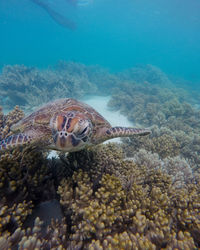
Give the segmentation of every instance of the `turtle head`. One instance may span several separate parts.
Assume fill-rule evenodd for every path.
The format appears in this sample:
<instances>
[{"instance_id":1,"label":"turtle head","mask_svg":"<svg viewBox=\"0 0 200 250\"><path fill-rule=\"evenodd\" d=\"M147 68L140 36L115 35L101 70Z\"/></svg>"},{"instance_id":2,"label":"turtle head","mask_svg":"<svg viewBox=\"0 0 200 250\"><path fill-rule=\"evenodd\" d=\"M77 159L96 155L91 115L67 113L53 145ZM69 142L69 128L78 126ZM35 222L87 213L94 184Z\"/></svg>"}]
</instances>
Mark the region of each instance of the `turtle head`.
<instances>
[{"instance_id":1,"label":"turtle head","mask_svg":"<svg viewBox=\"0 0 200 250\"><path fill-rule=\"evenodd\" d=\"M90 141L93 127L91 122L84 114L71 111L67 113L63 115L64 114L59 114L52 118L50 124L52 131L53 140L54 144L54 148L58 150L69 152L77 151L84 148L85 147L90 144Z\"/></svg>"}]
</instances>

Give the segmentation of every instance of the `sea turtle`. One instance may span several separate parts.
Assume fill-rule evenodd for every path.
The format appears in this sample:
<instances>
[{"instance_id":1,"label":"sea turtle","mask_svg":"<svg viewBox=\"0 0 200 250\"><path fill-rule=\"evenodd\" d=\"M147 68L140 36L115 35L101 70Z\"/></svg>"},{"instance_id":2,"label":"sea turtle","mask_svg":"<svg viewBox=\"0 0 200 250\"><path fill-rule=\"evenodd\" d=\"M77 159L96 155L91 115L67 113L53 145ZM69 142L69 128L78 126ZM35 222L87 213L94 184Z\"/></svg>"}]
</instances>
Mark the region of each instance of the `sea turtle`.
<instances>
[{"instance_id":1,"label":"sea turtle","mask_svg":"<svg viewBox=\"0 0 200 250\"><path fill-rule=\"evenodd\" d=\"M147 135L151 133L148 129L136 128L115 127L111 127L110 123L103 118L98 112L88 105L73 99L59 99L47 104L29 115L10 128L15 134L9 137L4 140L0 141L0 150L8 149L16 146L30 143L34 143L39 146L46 148L68 152L78 151L90 145L95 145L115 137L127 137L137 135Z\"/></svg>"}]
</instances>

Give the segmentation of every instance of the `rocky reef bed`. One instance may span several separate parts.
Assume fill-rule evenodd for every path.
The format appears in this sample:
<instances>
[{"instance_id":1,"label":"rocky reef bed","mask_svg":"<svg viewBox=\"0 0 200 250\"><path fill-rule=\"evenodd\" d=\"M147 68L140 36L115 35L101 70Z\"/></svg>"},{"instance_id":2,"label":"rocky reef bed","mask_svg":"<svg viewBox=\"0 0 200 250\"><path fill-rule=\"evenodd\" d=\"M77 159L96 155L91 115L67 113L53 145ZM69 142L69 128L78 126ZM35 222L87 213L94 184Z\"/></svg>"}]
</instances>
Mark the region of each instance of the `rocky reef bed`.
<instances>
[{"instance_id":1,"label":"rocky reef bed","mask_svg":"<svg viewBox=\"0 0 200 250\"><path fill-rule=\"evenodd\" d=\"M136 124L151 128L152 134L148 137L140 138L124 139L122 144L112 144L100 145L91 149L69 154L60 154L58 159L47 159L48 152L32 147L17 148L11 151L2 152L0 156L0 249L142 249L195 249L200 248L200 136L200 111L192 105L198 101L198 94L194 95L176 85L160 70L150 65L146 67L139 67L114 75L96 67L90 67L73 63L61 63L57 68L41 71L23 66L6 66L0 76L1 104L9 109L18 103L27 110L39 105L43 102L60 97L74 97L78 98L89 93L106 94L106 89L112 92L112 99L109 104L112 109L119 110ZM22 118L24 114L18 106L6 115L0 110L0 139L4 139L11 134L10 127Z\"/></svg>"}]
</instances>

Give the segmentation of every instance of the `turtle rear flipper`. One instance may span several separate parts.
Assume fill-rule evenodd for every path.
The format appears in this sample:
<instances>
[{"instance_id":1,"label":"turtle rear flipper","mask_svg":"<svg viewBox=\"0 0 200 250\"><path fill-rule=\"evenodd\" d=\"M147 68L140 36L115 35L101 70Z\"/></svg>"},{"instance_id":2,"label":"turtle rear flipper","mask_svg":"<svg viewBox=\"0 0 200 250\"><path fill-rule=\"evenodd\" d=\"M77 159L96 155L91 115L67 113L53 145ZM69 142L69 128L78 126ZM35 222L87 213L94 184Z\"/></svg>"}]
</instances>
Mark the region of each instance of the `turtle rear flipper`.
<instances>
[{"instance_id":1,"label":"turtle rear flipper","mask_svg":"<svg viewBox=\"0 0 200 250\"><path fill-rule=\"evenodd\" d=\"M15 134L17 135L12 135L3 140L0 140L0 151L1 151L13 148L21 145L25 145L30 143L32 139L30 136L23 134Z\"/></svg>"}]
</instances>

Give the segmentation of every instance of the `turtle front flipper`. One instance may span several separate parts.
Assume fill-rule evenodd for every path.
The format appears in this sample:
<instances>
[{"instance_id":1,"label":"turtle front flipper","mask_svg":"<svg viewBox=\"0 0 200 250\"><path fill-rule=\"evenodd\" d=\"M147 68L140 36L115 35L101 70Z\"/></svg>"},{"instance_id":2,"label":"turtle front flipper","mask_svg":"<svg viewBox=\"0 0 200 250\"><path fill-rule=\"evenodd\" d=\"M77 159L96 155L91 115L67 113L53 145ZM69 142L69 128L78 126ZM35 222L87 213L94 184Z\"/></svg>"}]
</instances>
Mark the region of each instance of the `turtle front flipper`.
<instances>
[{"instance_id":1,"label":"turtle front flipper","mask_svg":"<svg viewBox=\"0 0 200 250\"><path fill-rule=\"evenodd\" d=\"M11 149L20 145L24 145L29 144L32 139L30 136L23 134L15 134L17 135L12 135L3 140L0 140L0 151L7 150L7 149Z\"/></svg>"},{"instance_id":2,"label":"turtle front flipper","mask_svg":"<svg viewBox=\"0 0 200 250\"><path fill-rule=\"evenodd\" d=\"M111 138L120 137L130 137L135 135L144 136L149 134L152 132L148 129L136 128L117 127L112 127L106 131L106 135Z\"/></svg>"},{"instance_id":3,"label":"turtle front flipper","mask_svg":"<svg viewBox=\"0 0 200 250\"><path fill-rule=\"evenodd\" d=\"M143 136L150 134L152 132L148 129L136 128L118 127L112 127L110 128L102 128L97 132L95 140L95 144L97 144L104 141L114 138L121 137L131 137L136 135Z\"/></svg>"}]
</instances>

